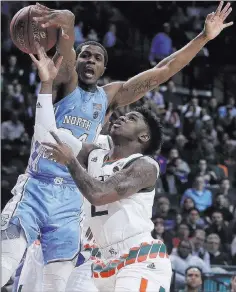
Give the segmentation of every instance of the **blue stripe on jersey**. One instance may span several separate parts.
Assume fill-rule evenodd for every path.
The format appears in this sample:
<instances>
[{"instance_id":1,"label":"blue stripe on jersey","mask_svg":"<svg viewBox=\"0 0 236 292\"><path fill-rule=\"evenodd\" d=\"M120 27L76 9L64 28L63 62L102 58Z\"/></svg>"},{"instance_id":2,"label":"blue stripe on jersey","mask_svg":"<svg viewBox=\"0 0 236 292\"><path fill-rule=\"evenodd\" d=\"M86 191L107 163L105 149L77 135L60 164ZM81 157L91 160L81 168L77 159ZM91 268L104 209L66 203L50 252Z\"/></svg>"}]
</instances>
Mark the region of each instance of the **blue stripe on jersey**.
<instances>
[{"instance_id":1,"label":"blue stripe on jersey","mask_svg":"<svg viewBox=\"0 0 236 292\"><path fill-rule=\"evenodd\" d=\"M81 141L91 143L95 141L101 130L104 121L107 108L107 97L105 92L101 87L97 87L97 89L94 93L85 91L78 86L72 93L68 95L57 103L54 106L57 128L65 128ZM33 140L32 142L31 153L27 168L27 172L31 174L36 178L40 178L40 176L61 177L68 180L72 180L70 175L66 167L53 161L48 159L48 155L45 148L38 142Z\"/></svg>"}]
</instances>

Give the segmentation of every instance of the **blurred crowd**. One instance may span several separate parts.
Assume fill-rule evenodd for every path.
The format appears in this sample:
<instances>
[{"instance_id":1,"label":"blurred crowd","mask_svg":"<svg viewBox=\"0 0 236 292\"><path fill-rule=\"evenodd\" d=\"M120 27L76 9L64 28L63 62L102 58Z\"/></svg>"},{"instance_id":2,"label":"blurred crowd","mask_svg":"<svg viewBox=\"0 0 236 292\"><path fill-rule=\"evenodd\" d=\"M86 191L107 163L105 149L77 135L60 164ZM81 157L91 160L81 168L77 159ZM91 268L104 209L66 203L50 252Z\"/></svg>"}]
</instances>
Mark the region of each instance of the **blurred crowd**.
<instances>
[{"instance_id":1,"label":"blurred crowd","mask_svg":"<svg viewBox=\"0 0 236 292\"><path fill-rule=\"evenodd\" d=\"M226 272L230 265L236 265L236 102L236 90L232 87L219 93L220 98L215 93L212 78L202 71L202 61L210 66L209 51L204 47L195 63L189 67L187 73L192 72L192 78L186 82L184 78L180 81L171 80L159 88L150 92L137 103L119 110L115 115L120 115L136 105L143 105L152 109L160 118L163 124L164 140L161 153L156 153L156 157L161 167L161 176L156 186L156 195L153 207L153 220L155 227L152 233L154 238L161 238L166 242L175 274L176 287L180 288L184 287L186 269L191 266L198 266L204 274L213 271ZM36 99L40 84L36 68L29 57L16 49L12 43L5 25L2 34L2 58L1 73L2 115L1 134L2 148L2 208L11 197L11 190L20 174L25 171L30 152L30 146L33 130ZM106 84L119 77L120 72L115 72L112 59L117 57L129 48L128 37L122 26L126 25L127 19L122 9L111 2L97 2L67 2L63 8L71 9L76 15L75 38L76 46L85 40L93 40L101 42L108 50L111 66L106 75L99 81L99 85ZM151 67L184 44L188 40L188 35L176 39L173 33L185 26L190 35L199 31L203 25L204 13L197 7L186 10L178 6L173 13L163 19L164 26L149 39L145 62L140 63L139 72ZM13 15L22 7L30 4L30 2L2 2L2 21L9 24ZM161 2L156 2L156 11L164 11ZM55 2L56 8L60 9L63 2ZM211 95L204 94L204 90L211 88ZM130 78L134 71L126 71ZM173 26L171 35L170 22Z\"/></svg>"}]
</instances>

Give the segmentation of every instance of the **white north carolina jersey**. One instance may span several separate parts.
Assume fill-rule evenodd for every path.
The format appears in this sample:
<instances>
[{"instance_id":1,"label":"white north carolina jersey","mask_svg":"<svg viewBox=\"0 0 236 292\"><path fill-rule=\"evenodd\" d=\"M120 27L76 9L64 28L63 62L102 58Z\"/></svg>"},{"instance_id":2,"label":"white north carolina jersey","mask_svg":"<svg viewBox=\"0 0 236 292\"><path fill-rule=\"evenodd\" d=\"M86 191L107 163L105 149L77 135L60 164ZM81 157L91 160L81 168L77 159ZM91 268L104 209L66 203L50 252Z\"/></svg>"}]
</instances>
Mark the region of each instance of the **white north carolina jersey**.
<instances>
[{"instance_id":1,"label":"white north carolina jersey","mask_svg":"<svg viewBox=\"0 0 236 292\"><path fill-rule=\"evenodd\" d=\"M143 242L146 238L150 239L150 234L153 229L153 224L151 220L152 214L152 209L155 192L155 186L150 186L151 188L140 191L140 192L129 197L103 206L91 206L91 210L86 209L86 214L89 218L88 222L98 247L102 249L107 248L107 252L102 253L102 256L107 258L121 255L135 245L136 246L139 242ZM155 165L157 169L157 176L159 176L159 166L157 162L149 157L144 156L141 154L135 154L114 162L104 162L104 158L108 152L107 150L97 149L91 152L88 159L88 172L91 176L103 181L114 174L116 172L121 170L137 159L144 159Z\"/></svg>"}]
</instances>

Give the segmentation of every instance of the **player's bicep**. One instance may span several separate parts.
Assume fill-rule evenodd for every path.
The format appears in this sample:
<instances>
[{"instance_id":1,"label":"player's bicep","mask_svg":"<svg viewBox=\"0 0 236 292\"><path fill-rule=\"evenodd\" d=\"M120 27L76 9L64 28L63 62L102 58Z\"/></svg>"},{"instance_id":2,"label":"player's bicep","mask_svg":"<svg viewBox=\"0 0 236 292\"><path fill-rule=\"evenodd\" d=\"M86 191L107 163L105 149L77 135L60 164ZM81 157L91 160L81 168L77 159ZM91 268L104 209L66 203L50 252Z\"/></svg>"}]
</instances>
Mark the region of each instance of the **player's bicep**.
<instances>
[{"instance_id":1,"label":"player's bicep","mask_svg":"<svg viewBox=\"0 0 236 292\"><path fill-rule=\"evenodd\" d=\"M154 68L143 72L133 77L126 82L122 83L120 87L115 94L113 99L112 100L112 104L116 104L117 106L118 107L127 105L136 101L143 97L147 92L152 90L162 83L166 81L169 77L168 71L168 67L164 66L161 68Z\"/></svg>"},{"instance_id":2,"label":"player's bicep","mask_svg":"<svg viewBox=\"0 0 236 292\"><path fill-rule=\"evenodd\" d=\"M135 194L142 190L147 188L154 187L156 182L157 176L157 170L156 166L150 163L140 159L140 160L136 161L128 167L116 173L105 181L104 184L106 185L105 190L102 194L98 194L95 199L96 201L94 205L102 205L114 202L128 197Z\"/></svg>"}]
</instances>

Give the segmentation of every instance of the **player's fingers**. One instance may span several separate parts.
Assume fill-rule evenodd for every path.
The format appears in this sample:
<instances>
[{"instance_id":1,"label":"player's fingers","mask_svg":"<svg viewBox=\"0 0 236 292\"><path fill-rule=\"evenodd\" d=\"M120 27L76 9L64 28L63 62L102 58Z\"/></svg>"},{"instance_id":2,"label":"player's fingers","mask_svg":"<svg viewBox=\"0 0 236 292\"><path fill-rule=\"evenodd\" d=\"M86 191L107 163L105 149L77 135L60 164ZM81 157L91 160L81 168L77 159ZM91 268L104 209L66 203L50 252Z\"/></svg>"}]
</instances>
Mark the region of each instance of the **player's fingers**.
<instances>
[{"instance_id":1,"label":"player's fingers","mask_svg":"<svg viewBox=\"0 0 236 292\"><path fill-rule=\"evenodd\" d=\"M229 15L232 11L232 10L231 6L226 13L224 15L222 19L223 19L224 22L225 20Z\"/></svg>"},{"instance_id":2,"label":"player's fingers","mask_svg":"<svg viewBox=\"0 0 236 292\"><path fill-rule=\"evenodd\" d=\"M40 44L39 43L35 41L34 44L35 47L37 52L38 59L41 60L43 56L40 49Z\"/></svg>"},{"instance_id":3,"label":"player's fingers","mask_svg":"<svg viewBox=\"0 0 236 292\"><path fill-rule=\"evenodd\" d=\"M223 28L226 28L233 25L234 23L235 22L230 22L225 24L224 23Z\"/></svg>"},{"instance_id":4,"label":"player's fingers","mask_svg":"<svg viewBox=\"0 0 236 292\"><path fill-rule=\"evenodd\" d=\"M55 65L57 69L58 71L60 67L63 60L63 56L61 56L56 60Z\"/></svg>"},{"instance_id":5,"label":"player's fingers","mask_svg":"<svg viewBox=\"0 0 236 292\"><path fill-rule=\"evenodd\" d=\"M38 63L38 61L33 54L29 54L29 55L34 63L37 65Z\"/></svg>"},{"instance_id":6,"label":"player's fingers","mask_svg":"<svg viewBox=\"0 0 236 292\"><path fill-rule=\"evenodd\" d=\"M229 1L227 4L221 12L220 15L221 18L225 17L224 16L227 12L230 7L230 6L231 5Z\"/></svg>"},{"instance_id":7,"label":"player's fingers","mask_svg":"<svg viewBox=\"0 0 236 292\"><path fill-rule=\"evenodd\" d=\"M45 47L39 46L39 50L40 56L41 59L46 58L48 57L44 48Z\"/></svg>"},{"instance_id":8,"label":"player's fingers","mask_svg":"<svg viewBox=\"0 0 236 292\"><path fill-rule=\"evenodd\" d=\"M215 14L218 15L219 15L223 6L224 1L220 1L219 5L216 10Z\"/></svg>"},{"instance_id":9,"label":"player's fingers","mask_svg":"<svg viewBox=\"0 0 236 292\"><path fill-rule=\"evenodd\" d=\"M49 11L53 10L37 2L36 5L42 9Z\"/></svg>"},{"instance_id":10,"label":"player's fingers","mask_svg":"<svg viewBox=\"0 0 236 292\"><path fill-rule=\"evenodd\" d=\"M62 29L62 34L63 38L68 39L69 39L69 35L67 34L67 30L66 29Z\"/></svg>"},{"instance_id":11,"label":"player's fingers","mask_svg":"<svg viewBox=\"0 0 236 292\"><path fill-rule=\"evenodd\" d=\"M207 21L213 20L212 19L215 14L213 11L212 13L208 14L206 20Z\"/></svg>"},{"instance_id":12,"label":"player's fingers","mask_svg":"<svg viewBox=\"0 0 236 292\"><path fill-rule=\"evenodd\" d=\"M38 22L45 22L45 23L49 21L51 18L51 13L48 14L43 16L37 17L33 17L33 21L34 20Z\"/></svg>"},{"instance_id":13,"label":"player's fingers","mask_svg":"<svg viewBox=\"0 0 236 292\"><path fill-rule=\"evenodd\" d=\"M42 145L44 145L53 149L57 149L56 148L57 145L49 142L42 142Z\"/></svg>"},{"instance_id":14,"label":"player's fingers","mask_svg":"<svg viewBox=\"0 0 236 292\"><path fill-rule=\"evenodd\" d=\"M50 133L58 144L61 145L62 143L58 136L57 136L55 132L51 131L50 132Z\"/></svg>"}]
</instances>

